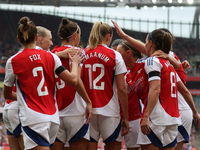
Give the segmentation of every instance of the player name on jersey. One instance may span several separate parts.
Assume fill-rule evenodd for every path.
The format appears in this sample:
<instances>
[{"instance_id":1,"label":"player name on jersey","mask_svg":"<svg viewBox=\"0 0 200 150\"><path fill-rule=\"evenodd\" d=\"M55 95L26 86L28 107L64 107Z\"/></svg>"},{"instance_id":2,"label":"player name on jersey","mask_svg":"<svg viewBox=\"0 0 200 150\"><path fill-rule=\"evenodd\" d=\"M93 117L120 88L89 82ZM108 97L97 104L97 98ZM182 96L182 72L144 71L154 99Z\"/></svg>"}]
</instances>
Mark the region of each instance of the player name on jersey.
<instances>
[{"instance_id":1,"label":"player name on jersey","mask_svg":"<svg viewBox=\"0 0 200 150\"><path fill-rule=\"evenodd\" d=\"M101 59L105 62L108 62L109 60L109 59L105 54L94 52L93 54L92 52L88 54L87 53L85 58L86 60L92 57L97 57Z\"/></svg>"},{"instance_id":2,"label":"player name on jersey","mask_svg":"<svg viewBox=\"0 0 200 150\"><path fill-rule=\"evenodd\" d=\"M32 62L35 60L41 60L40 55L41 54L33 54L35 55L30 55L29 57Z\"/></svg>"}]
</instances>

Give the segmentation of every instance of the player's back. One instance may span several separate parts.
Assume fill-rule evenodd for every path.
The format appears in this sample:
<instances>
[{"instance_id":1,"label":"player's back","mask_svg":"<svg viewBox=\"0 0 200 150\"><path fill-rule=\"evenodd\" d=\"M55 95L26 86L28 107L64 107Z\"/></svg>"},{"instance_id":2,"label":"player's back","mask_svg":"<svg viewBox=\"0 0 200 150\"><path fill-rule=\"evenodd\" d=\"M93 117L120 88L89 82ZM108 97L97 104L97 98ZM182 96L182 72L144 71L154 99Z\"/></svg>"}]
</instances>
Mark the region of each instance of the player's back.
<instances>
[{"instance_id":1,"label":"player's back","mask_svg":"<svg viewBox=\"0 0 200 150\"><path fill-rule=\"evenodd\" d=\"M115 62L116 56L114 51L102 45L101 45L96 48L92 50L87 50L87 48L85 52L86 57L84 62L83 65L82 72L82 76L84 83L86 89L89 95L91 100L95 99L95 101L93 105L94 108L98 107L102 107L106 105L109 102L113 95L113 84L115 76L115 68L116 64Z\"/></svg>"},{"instance_id":2,"label":"player's back","mask_svg":"<svg viewBox=\"0 0 200 150\"><path fill-rule=\"evenodd\" d=\"M179 117L179 113L177 112L178 104L177 80L176 74L175 70L168 60L163 59L159 58L159 60L163 67L161 71L161 86L160 97L161 103L163 107L167 112L170 116L175 117ZM169 105L170 104L172 105Z\"/></svg>"},{"instance_id":3,"label":"player's back","mask_svg":"<svg viewBox=\"0 0 200 150\"><path fill-rule=\"evenodd\" d=\"M160 80L160 91L159 95L158 100L150 116L151 120L155 123L153 124L162 125L166 125L166 124L170 125L175 124L179 124L180 122L179 117L178 104L177 85L177 80L176 73L173 67L168 60L160 58L156 58L154 55L154 57L150 57L146 60L145 64L145 68L146 72L148 75L148 81L150 82L154 80ZM167 122L165 121L168 120Z\"/></svg>"},{"instance_id":4,"label":"player's back","mask_svg":"<svg viewBox=\"0 0 200 150\"><path fill-rule=\"evenodd\" d=\"M40 113L49 114L53 114L56 112L54 94L54 76L55 62L51 53L43 50L31 49L25 49L19 53L12 58L11 63L13 68L13 72L17 75L17 87L21 90L17 90L17 92L20 92L23 97L21 101L25 101L28 107L33 110Z\"/></svg>"},{"instance_id":5,"label":"player's back","mask_svg":"<svg viewBox=\"0 0 200 150\"><path fill-rule=\"evenodd\" d=\"M71 104L75 97L75 94L76 92L74 87L68 85L58 77L56 75L56 80L55 78L56 84L56 97L59 111L62 110ZM61 58L61 61L63 66L70 71L70 60L67 58ZM68 46L63 46L61 47L57 46L50 52L54 53L63 51L68 48L71 48Z\"/></svg>"}]
</instances>

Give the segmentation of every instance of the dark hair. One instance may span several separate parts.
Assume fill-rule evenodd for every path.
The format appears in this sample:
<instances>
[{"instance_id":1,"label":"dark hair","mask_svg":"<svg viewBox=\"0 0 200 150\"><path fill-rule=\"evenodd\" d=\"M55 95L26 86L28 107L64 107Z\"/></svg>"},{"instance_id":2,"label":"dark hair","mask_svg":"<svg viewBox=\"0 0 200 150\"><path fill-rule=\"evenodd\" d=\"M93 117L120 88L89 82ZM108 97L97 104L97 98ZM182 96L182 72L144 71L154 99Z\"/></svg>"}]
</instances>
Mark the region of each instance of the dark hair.
<instances>
[{"instance_id":1,"label":"dark hair","mask_svg":"<svg viewBox=\"0 0 200 150\"><path fill-rule=\"evenodd\" d=\"M134 55L135 56L139 58L142 58L143 56L140 52L131 45L128 41L124 40L118 45L122 45L122 49L123 47L125 51L130 50L131 50L131 51Z\"/></svg>"},{"instance_id":2,"label":"dark hair","mask_svg":"<svg viewBox=\"0 0 200 150\"><path fill-rule=\"evenodd\" d=\"M59 37L60 35L61 40L64 40L69 41L69 40L71 37L75 32L79 33L80 31L80 29L77 23L74 22L69 20L66 18L62 18L62 20L59 26L58 33Z\"/></svg>"},{"instance_id":3,"label":"dark hair","mask_svg":"<svg viewBox=\"0 0 200 150\"><path fill-rule=\"evenodd\" d=\"M92 29L90 33L89 40L89 45L90 49L94 49L95 48L100 44L102 44L103 37L104 39L106 35L109 34L112 36L113 35L113 31L110 25L104 22L98 21L94 23Z\"/></svg>"},{"instance_id":4,"label":"dark hair","mask_svg":"<svg viewBox=\"0 0 200 150\"><path fill-rule=\"evenodd\" d=\"M37 29L34 23L31 21L30 20L28 17L22 17L19 21L19 26L17 30L17 33L20 43L24 44L28 44L34 42L35 40L36 35L37 33Z\"/></svg>"},{"instance_id":5,"label":"dark hair","mask_svg":"<svg viewBox=\"0 0 200 150\"><path fill-rule=\"evenodd\" d=\"M160 29L157 29L148 34L148 41L152 41L155 45L156 50L161 50L166 53L168 54L171 49L173 41L173 39L170 33Z\"/></svg>"},{"instance_id":6,"label":"dark hair","mask_svg":"<svg viewBox=\"0 0 200 150\"><path fill-rule=\"evenodd\" d=\"M168 29L164 28L159 28L162 30L169 33L172 37L173 41L173 43L176 42L176 38L174 36ZM171 46L171 52L173 50L172 46L174 45Z\"/></svg>"},{"instance_id":7,"label":"dark hair","mask_svg":"<svg viewBox=\"0 0 200 150\"><path fill-rule=\"evenodd\" d=\"M169 33L172 37L173 40L175 40L175 37L174 36L168 29L164 28L158 28L164 31Z\"/></svg>"},{"instance_id":8,"label":"dark hair","mask_svg":"<svg viewBox=\"0 0 200 150\"><path fill-rule=\"evenodd\" d=\"M117 46L124 41L122 40L124 39L116 39L112 42L111 47L111 48Z\"/></svg>"}]
</instances>

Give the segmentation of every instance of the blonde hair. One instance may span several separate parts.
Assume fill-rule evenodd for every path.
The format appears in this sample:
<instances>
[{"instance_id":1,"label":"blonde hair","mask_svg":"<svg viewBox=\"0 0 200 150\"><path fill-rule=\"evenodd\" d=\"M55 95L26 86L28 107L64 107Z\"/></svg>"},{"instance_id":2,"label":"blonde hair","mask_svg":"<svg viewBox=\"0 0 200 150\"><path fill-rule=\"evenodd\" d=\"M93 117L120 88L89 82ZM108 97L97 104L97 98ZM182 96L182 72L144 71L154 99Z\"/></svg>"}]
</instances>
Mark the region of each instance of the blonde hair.
<instances>
[{"instance_id":1,"label":"blonde hair","mask_svg":"<svg viewBox=\"0 0 200 150\"><path fill-rule=\"evenodd\" d=\"M48 30L47 28L40 26L36 26L37 30L38 37L43 37L43 38L47 36L47 32L51 30Z\"/></svg>"},{"instance_id":2,"label":"blonde hair","mask_svg":"<svg viewBox=\"0 0 200 150\"><path fill-rule=\"evenodd\" d=\"M96 48L98 45L102 44L103 37L104 39L107 34L110 34L112 37L113 31L109 24L108 24L104 22L99 21L95 22L92 28L89 38L89 48L92 49Z\"/></svg>"}]
</instances>

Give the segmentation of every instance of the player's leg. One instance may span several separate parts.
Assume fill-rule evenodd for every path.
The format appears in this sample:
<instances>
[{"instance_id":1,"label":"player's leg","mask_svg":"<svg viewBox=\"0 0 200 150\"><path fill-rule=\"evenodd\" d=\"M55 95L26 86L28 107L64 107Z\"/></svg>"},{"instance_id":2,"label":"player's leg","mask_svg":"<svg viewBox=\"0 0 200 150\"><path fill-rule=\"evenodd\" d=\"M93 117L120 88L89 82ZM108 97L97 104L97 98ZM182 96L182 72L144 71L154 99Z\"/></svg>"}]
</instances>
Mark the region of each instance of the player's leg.
<instances>
[{"instance_id":1,"label":"player's leg","mask_svg":"<svg viewBox=\"0 0 200 150\"><path fill-rule=\"evenodd\" d=\"M77 141L71 142L69 143L70 147L70 150L86 150L88 145L88 140L87 140L84 138L81 139Z\"/></svg>"},{"instance_id":2,"label":"player's leg","mask_svg":"<svg viewBox=\"0 0 200 150\"><path fill-rule=\"evenodd\" d=\"M107 150L121 150L121 142L115 141L111 143L106 143L106 146Z\"/></svg>"},{"instance_id":3,"label":"player's leg","mask_svg":"<svg viewBox=\"0 0 200 150\"><path fill-rule=\"evenodd\" d=\"M159 149L161 150L175 150L175 147L167 148L168 147L164 148Z\"/></svg>"},{"instance_id":4,"label":"player's leg","mask_svg":"<svg viewBox=\"0 0 200 150\"><path fill-rule=\"evenodd\" d=\"M17 138L19 144L22 150L24 150L25 147L24 146L23 136L21 135L20 134Z\"/></svg>"},{"instance_id":5,"label":"player's leg","mask_svg":"<svg viewBox=\"0 0 200 150\"><path fill-rule=\"evenodd\" d=\"M20 146L17 138L14 138L14 135L8 135L8 139L9 145L10 150L22 150Z\"/></svg>"},{"instance_id":6,"label":"player's leg","mask_svg":"<svg viewBox=\"0 0 200 150\"><path fill-rule=\"evenodd\" d=\"M97 150L98 148L98 142L89 142L87 148L87 150Z\"/></svg>"},{"instance_id":7,"label":"player's leg","mask_svg":"<svg viewBox=\"0 0 200 150\"><path fill-rule=\"evenodd\" d=\"M182 149L184 142L185 141L180 141L182 142L178 142L175 148L175 150L182 150Z\"/></svg>"},{"instance_id":8,"label":"player's leg","mask_svg":"<svg viewBox=\"0 0 200 150\"><path fill-rule=\"evenodd\" d=\"M55 141L53 145L51 150L63 150L64 146L64 143L63 143L59 141Z\"/></svg>"},{"instance_id":9,"label":"player's leg","mask_svg":"<svg viewBox=\"0 0 200 150\"><path fill-rule=\"evenodd\" d=\"M141 150L159 150L159 147L156 146L152 144L148 144L146 145L141 145Z\"/></svg>"},{"instance_id":10,"label":"player's leg","mask_svg":"<svg viewBox=\"0 0 200 150\"><path fill-rule=\"evenodd\" d=\"M50 150L50 147L46 146L41 146L37 145L37 146L29 150Z\"/></svg>"},{"instance_id":11,"label":"player's leg","mask_svg":"<svg viewBox=\"0 0 200 150\"><path fill-rule=\"evenodd\" d=\"M136 147L134 148L127 148L127 150L140 150L140 147Z\"/></svg>"}]
</instances>

